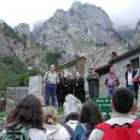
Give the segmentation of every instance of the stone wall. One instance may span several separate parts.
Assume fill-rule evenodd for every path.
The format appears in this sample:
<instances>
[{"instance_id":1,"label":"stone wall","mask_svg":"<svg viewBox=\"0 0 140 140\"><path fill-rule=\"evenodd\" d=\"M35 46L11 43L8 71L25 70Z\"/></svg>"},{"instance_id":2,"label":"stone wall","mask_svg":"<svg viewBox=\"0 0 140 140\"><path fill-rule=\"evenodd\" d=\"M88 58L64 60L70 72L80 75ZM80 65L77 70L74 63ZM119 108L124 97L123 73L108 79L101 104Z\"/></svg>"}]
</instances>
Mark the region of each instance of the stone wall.
<instances>
[{"instance_id":1,"label":"stone wall","mask_svg":"<svg viewBox=\"0 0 140 140\"><path fill-rule=\"evenodd\" d=\"M8 112L17 105L20 100L28 94L28 87L8 87L7 90L7 98L6 105L6 109Z\"/></svg>"},{"instance_id":2,"label":"stone wall","mask_svg":"<svg viewBox=\"0 0 140 140\"><path fill-rule=\"evenodd\" d=\"M112 67L115 69L116 73L119 77L120 81L120 86L124 86L125 88L126 84L125 78L126 64L131 62L129 61L133 59L134 59L138 57L139 57L139 64L140 62L140 52L139 54L133 55L125 59L122 59L122 60L115 63L114 63ZM100 77L100 97L105 97L106 95L106 86L104 85L104 81L107 74ZM139 65L140 67L140 64Z\"/></svg>"}]
</instances>

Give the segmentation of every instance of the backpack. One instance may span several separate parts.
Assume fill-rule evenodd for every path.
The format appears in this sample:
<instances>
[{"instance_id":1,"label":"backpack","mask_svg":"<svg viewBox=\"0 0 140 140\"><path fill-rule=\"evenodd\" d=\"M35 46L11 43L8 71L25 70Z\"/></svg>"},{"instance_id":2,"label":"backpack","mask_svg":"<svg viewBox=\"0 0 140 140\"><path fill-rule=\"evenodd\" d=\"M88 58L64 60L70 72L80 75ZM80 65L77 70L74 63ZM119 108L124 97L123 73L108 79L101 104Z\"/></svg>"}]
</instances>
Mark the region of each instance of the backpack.
<instances>
[{"instance_id":1,"label":"backpack","mask_svg":"<svg viewBox=\"0 0 140 140\"><path fill-rule=\"evenodd\" d=\"M70 135L70 140L73 140L74 135L74 131L69 125L65 124L63 125L66 130L67 130Z\"/></svg>"},{"instance_id":2,"label":"backpack","mask_svg":"<svg viewBox=\"0 0 140 140\"><path fill-rule=\"evenodd\" d=\"M81 139L82 140L88 140L89 137L91 133L91 130L88 130L87 128L87 130L83 132Z\"/></svg>"},{"instance_id":3,"label":"backpack","mask_svg":"<svg viewBox=\"0 0 140 140\"><path fill-rule=\"evenodd\" d=\"M85 131L83 133L81 137L81 140L88 140L89 137L93 129L92 129L88 127L87 127Z\"/></svg>"},{"instance_id":4,"label":"backpack","mask_svg":"<svg viewBox=\"0 0 140 140\"><path fill-rule=\"evenodd\" d=\"M5 128L5 133L3 134L2 135L0 139L1 140L32 140L29 138L29 134L26 128L24 127L26 126L24 126L20 124L14 128L10 129L9 128Z\"/></svg>"},{"instance_id":5,"label":"backpack","mask_svg":"<svg viewBox=\"0 0 140 140\"><path fill-rule=\"evenodd\" d=\"M103 134L102 140L140 140L140 133L139 135L138 131L140 128L140 122L136 121L132 122L134 123L128 124L130 123L126 123L122 125L120 125L116 124L112 125L106 123L102 123L96 126L96 128L101 130L104 131L104 136Z\"/></svg>"}]
</instances>

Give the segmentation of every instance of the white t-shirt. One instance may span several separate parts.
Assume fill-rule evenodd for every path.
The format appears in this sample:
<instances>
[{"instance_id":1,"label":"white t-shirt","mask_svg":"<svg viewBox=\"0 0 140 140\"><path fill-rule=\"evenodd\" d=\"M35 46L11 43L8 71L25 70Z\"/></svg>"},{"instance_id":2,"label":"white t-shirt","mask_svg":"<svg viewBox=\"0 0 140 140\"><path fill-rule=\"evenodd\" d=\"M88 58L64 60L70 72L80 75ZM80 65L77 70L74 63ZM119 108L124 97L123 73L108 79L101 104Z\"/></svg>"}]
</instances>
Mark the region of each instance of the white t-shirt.
<instances>
[{"instance_id":1,"label":"white t-shirt","mask_svg":"<svg viewBox=\"0 0 140 140\"><path fill-rule=\"evenodd\" d=\"M133 87L133 85L132 78L133 80L132 76L132 72L128 72L128 85L132 85Z\"/></svg>"}]
</instances>

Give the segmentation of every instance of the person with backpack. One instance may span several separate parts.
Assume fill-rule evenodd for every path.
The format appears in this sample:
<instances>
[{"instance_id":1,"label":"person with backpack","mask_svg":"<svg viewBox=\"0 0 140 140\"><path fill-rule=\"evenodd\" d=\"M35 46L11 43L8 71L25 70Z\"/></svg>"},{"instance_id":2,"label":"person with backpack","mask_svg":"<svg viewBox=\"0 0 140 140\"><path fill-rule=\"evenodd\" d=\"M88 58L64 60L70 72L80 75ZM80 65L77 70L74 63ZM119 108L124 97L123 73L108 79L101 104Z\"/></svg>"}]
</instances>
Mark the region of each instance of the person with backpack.
<instances>
[{"instance_id":1,"label":"person with backpack","mask_svg":"<svg viewBox=\"0 0 140 140\"><path fill-rule=\"evenodd\" d=\"M0 136L0 140L47 140L47 138L44 131L46 130L43 127L43 115L40 101L39 100L36 96L32 95L28 95L22 99L15 108L8 116L7 118L6 125L5 129L1 132Z\"/></svg>"},{"instance_id":2,"label":"person with backpack","mask_svg":"<svg viewBox=\"0 0 140 140\"><path fill-rule=\"evenodd\" d=\"M57 118L57 111L54 107L50 106L43 108L44 116L44 127L47 129L46 134L48 140L70 140L70 136L67 131L63 126L58 123Z\"/></svg>"},{"instance_id":3,"label":"person with backpack","mask_svg":"<svg viewBox=\"0 0 140 140\"><path fill-rule=\"evenodd\" d=\"M91 132L97 124L101 123L102 121L102 117L98 107L92 102L90 101L91 102L87 102L83 105L80 117L80 122L77 126L74 134L74 140L87 140Z\"/></svg>"},{"instance_id":4,"label":"person with backpack","mask_svg":"<svg viewBox=\"0 0 140 140\"><path fill-rule=\"evenodd\" d=\"M50 70L46 72L43 78L43 82L44 81L46 85L45 86L46 103L46 106L53 105L52 106L56 107L57 102L56 101L57 86L57 85L59 82L59 78L57 72L55 70L55 65L52 64L50 67ZM52 99L52 104L50 102L50 96Z\"/></svg>"},{"instance_id":5,"label":"person with backpack","mask_svg":"<svg viewBox=\"0 0 140 140\"><path fill-rule=\"evenodd\" d=\"M65 124L63 126L67 131L68 135L69 133L70 139L71 140L73 140L74 136L74 134L76 127L77 126L79 122L78 123L79 117L78 113L72 112L66 116L65 120Z\"/></svg>"},{"instance_id":6,"label":"person with backpack","mask_svg":"<svg viewBox=\"0 0 140 140\"><path fill-rule=\"evenodd\" d=\"M92 132L89 138L91 140L139 140L140 138L140 122L136 120L135 121L136 117L137 116L129 115L130 110L131 111L134 101L134 95L133 91L127 88L122 87L118 88L113 92L113 94L111 106L113 110L113 114L112 114L110 119L96 126L96 127Z\"/></svg>"}]
</instances>

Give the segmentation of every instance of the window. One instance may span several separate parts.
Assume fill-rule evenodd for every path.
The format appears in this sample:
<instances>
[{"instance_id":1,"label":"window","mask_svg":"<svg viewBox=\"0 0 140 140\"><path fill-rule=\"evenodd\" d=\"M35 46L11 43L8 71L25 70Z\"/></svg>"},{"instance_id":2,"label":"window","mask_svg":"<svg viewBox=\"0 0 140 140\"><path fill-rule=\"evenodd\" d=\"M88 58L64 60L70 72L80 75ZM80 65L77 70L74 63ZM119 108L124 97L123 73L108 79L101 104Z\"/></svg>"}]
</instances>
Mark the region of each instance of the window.
<instances>
[{"instance_id":1,"label":"window","mask_svg":"<svg viewBox=\"0 0 140 140\"><path fill-rule=\"evenodd\" d=\"M130 61L132 64L134 68L134 69L138 69L139 67L139 57L135 58L130 60Z\"/></svg>"}]
</instances>

